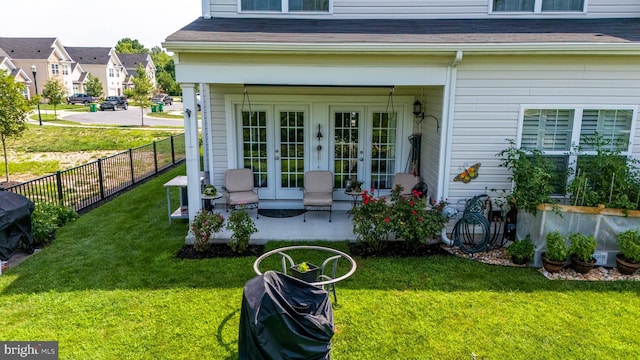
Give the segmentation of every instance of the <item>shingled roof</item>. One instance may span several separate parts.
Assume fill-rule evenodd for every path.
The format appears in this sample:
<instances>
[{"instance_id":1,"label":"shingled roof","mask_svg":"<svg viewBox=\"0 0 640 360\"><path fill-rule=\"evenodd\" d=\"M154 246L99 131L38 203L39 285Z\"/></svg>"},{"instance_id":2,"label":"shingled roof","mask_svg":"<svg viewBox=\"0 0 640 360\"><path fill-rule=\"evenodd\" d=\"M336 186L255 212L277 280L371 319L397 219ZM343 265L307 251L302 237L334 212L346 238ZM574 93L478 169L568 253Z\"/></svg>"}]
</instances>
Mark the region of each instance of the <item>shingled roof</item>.
<instances>
[{"instance_id":1,"label":"shingled roof","mask_svg":"<svg viewBox=\"0 0 640 360\"><path fill-rule=\"evenodd\" d=\"M479 44L493 43L640 43L640 19L431 19L325 19L227 18L216 18L208 19L200 18L166 38L166 42L241 43L420 43L428 44L465 43Z\"/></svg>"},{"instance_id":2,"label":"shingled roof","mask_svg":"<svg viewBox=\"0 0 640 360\"><path fill-rule=\"evenodd\" d=\"M113 48L105 47L64 47L74 61L83 64L92 64L105 65L109 63L110 59L110 52Z\"/></svg>"},{"instance_id":3,"label":"shingled roof","mask_svg":"<svg viewBox=\"0 0 640 360\"><path fill-rule=\"evenodd\" d=\"M14 59L48 59L54 51L54 44L57 38L12 38L0 37L0 46L8 56Z\"/></svg>"},{"instance_id":4,"label":"shingled roof","mask_svg":"<svg viewBox=\"0 0 640 360\"><path fill-rule=\"evenodd\" d=\"M133 69L137 68L138 64L143 65L141 66L146 67L149 61L149 55L145 53L128 54L124 53L120 54L121 53L117 54L121 61L123 65L126 69Z\"/></svg>"}]
</instances>

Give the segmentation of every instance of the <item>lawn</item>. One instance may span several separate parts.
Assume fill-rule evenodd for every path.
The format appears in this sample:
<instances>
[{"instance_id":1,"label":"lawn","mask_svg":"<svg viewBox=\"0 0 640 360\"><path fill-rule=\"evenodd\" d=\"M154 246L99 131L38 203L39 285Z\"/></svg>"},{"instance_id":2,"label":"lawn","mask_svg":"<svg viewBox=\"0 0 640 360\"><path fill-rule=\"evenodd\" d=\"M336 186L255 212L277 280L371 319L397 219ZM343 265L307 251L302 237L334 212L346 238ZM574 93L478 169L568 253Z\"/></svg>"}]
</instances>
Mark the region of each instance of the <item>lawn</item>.
<instances>
[{"instance_id":1,"label":"lawn","mask_svg":"<svg viewBox=\"0 0 640 360\"><path fill-rule=\"evenodd\" d=\"M58 340L61 359L237 359L238 324L244 283L254 276L251 257L226 259L180 260L174 257L183 244L188 224L178 221L168 224L164 183L185 170L182 165L90 212L60 230L54 243L0 277L0 340ZM640 359L640 332L635 325L640 307L640 282L576 282L547 280L534 269L499 267L450 256L433 256L424 258L384 259L355 258L359 267L354 276L337 286L339 304L334 306L336 332L333 342L332 359L471 359L475 355L479 359ZM283 246L282 242L267 243L268 248ZM340 249L347 249L346 243L334 243Z\"/></svg>"}]
</instances>

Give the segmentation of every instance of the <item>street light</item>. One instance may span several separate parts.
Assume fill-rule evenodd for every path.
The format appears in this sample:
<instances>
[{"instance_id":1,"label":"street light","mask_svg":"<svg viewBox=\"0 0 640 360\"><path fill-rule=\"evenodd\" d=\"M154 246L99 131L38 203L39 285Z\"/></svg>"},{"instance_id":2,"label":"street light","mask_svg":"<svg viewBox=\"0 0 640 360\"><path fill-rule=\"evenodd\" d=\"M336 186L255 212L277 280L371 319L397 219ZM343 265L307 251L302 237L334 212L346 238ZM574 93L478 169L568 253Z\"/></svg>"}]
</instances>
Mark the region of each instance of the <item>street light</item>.
<instances>
[{"instance_id":1,"label":"street light","mask_svg":"<svg viewBox=\"0 0 640 360\"><path fill-rule=\"evenodd\" d=\"M37 95L38 96L37 80L36 75L37 69L35 65L32 65L31 67L31 71L33 75L34 79L36 96ZM39 125L42 126L42 122L40 105L40 101L38 98L38 103L37 105L38 109Z\"/></svg>"}]
</instances>

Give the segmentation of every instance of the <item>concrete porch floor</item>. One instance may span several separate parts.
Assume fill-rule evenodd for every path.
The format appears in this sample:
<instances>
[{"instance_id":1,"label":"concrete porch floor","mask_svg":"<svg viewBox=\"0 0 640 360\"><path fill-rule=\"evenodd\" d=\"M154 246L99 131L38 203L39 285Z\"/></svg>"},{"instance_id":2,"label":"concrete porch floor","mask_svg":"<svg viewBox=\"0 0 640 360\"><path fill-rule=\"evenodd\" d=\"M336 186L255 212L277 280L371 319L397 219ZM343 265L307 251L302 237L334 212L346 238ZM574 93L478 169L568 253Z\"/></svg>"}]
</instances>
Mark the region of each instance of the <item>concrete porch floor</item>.
<instances>
[{"instance_id":1,"label":"concrete porch floor","mask_svg":"<svg viewBox=\"0 0 640 360\"><path fill-rule=\"evenodd\" d=\"M303 215L285 218L274 218L263 216L256 219L256 209L247 210L255 222L258 232L252 235L250 242L252 244L264 244L268 241L273 240L294 240L355 241L355 236L353 233L353 225L352 220L348 212L343 210L332 210L332 221L329 223L329 213L326 211L308 211L306 214L306 222L303 221ZM225 242L231 237L231 233L224 228L222 232L216 234L213 242ZM230 213L223 210L219 211L223 216L228 217Z\"/></svg>"}]
</instances>

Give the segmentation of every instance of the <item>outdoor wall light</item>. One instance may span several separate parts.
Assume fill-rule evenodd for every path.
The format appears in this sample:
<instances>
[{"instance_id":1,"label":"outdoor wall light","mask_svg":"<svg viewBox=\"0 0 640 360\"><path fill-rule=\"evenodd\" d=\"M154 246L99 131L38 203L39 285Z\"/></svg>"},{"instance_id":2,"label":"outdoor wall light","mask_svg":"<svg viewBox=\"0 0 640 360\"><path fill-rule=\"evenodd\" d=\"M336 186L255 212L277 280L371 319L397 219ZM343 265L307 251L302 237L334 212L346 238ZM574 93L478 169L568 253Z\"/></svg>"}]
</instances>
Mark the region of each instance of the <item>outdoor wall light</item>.
<instances>
[{"instance_id":1,"label":"outdoor wall light","mask_svg":"<svg viewBox=\"0 0 640 360\"><path fill-rule=\"evenodd\" d=\"M436 120L437 132L439 132L439 119L433 115L427 114L424 113L422 103L418 100L416 100L413 105L413 113L415 117L420 119L420 121L418 121L418 125L427 117L432 118Z\"/></svg>"}]
</instances>

